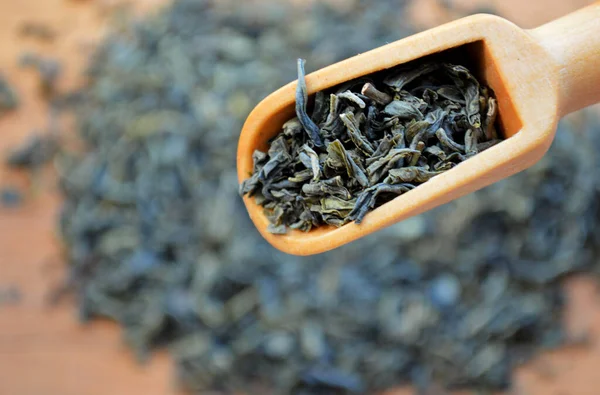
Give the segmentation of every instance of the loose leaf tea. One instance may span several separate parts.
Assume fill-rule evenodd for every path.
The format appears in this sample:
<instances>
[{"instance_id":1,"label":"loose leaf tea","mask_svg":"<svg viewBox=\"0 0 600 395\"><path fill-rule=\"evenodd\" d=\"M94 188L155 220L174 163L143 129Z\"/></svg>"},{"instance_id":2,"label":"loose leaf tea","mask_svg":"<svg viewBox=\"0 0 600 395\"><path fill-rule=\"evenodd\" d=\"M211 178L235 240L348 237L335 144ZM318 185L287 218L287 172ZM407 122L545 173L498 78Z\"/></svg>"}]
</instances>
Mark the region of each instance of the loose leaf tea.
<instances>
[{"instance_id":1,"label":"loose leaf tea","mask_svg":"<svg viewBox=\"0 0 600 395\"><path fill-rule=\"evenodd\" d=\"M54 134L49 133L45 134L33 134L19 146L13 148L6 158L6 164L11 167L18 168L25 168L34 169L38 168L52 160L59 149L59 144L58 137Z\"/></svg>"},{"instance_id":2,"label":"loose leaf tea","mask_svg":"<svg viewBox=\"0 0 600 395\"><path fill-rule=\"evenodd\" d=\"M497 115L497 104L490 88L481 85L468 69L460 65L428 61L414 62L387 70L383 76L370 76L349 82L328 92L317 92L311 116L307 112L308 97L303 59L299 59L296 99L296 117L286 122L281 131L271 142L267 153L258 151L254 153L254 174L240 185L240 193L256 197L256 202L263 206L270 223L268 229L271 233L284 234L288 228L306 231L324 224L341 226L351 221L360 223L369 211L425 182L499 142L494 123Z\"/></svg>"},{"instance_id":3,"label":"loose leaf tea","mask_svg":"<svg viewBox=\"0 0 600 395\"><path fill-rule=\"evenodd\" d=\"M76 292L81 320L108 316L124 328L124 339L143 359L155 348L167 348L175 361L179 382L194 393L214 391L266 394L370 393L408 383L422 390L457 387L489 391L509 387L512 369L541 350L568 342L560 320L564 299L560 280L575 271L598 270L600 201L600 123L597 117L581 115L578 123L562 122L555 144L540 163L528 170L478 192L318 257L297 258L273 250L255 230L237 193L235 158L239 131L252 106L291 78L297 56L310 58L312 67L319 68L408 35L401 1L353 1L350 10L316 3L298 10L282 2L263 3L231 1L175 0L171 6L141 22L131 21L120 34L109 36L91 61L87 86L73 100L78 134L85 144L85 151L72 153L65 146L55 160L65 198L59 225L70 265L70 287ZM298 146L306 165L290 182L307 182L308 194L329 193L320 209L328 215L352 210L344 178L360 162L347 146L355 143L341 140L324 152L308 143ZM381 108L390 104L396 94L375 81L365 90L335 93L339 106L372 107L371 99ZM448 132L436 134L437 143L422 150L443 160L466 151L466 143ZM316 100L305 107L315 125L328 121L330 98ZM383 179L427 178L433 172L390 168ZM358 130L376 156L380 147L370 144L378 132L374 113L362 112L373 127ZM317 174L322 154L344 169L338 178ZM407 89L420 77L408 74L392 83ZM283 128L310 138L297 120ZM340 117L329 122L328 132L347 128ZM438 96L460 99L455 89L438 89ZM264 163L270 153L255 153L255 162ZM486 139L494 139L493 129L482 128ZM391 135L379 150L394 144Z\"/></svg>"},{"instance_id":4,"label":"loose leaf tea","mask_svg":"<svg viewBox=\"0 0 600 395\"><path fill-rule=\"evenodd\" d=\"M4 285L0 285L0 307L3 307L7 305L14 305L19 303L22 299L22 293L20 289L15 285L10 285L6 286Z\"/></svg>"},{"instance_id":5,"label":"loose leaf tea","mask_svg":"<svg viewBox=\"0 0 600 395\"><path fill-rule=\"evenodd\" d=\"M22 193L16 187L10 186L2 186L0 189L0 202L2 207L9 208L14 208L20 206L22 202L23 198Z\"/></svg>"},{"instance_id":6,"label":"loose leaf tea","mask_svg":"<svg viewBox=\"0 0 600 395\"><path fill-rule=\"evenodd\" d=\"M50 26L49 26L44 23L36 21L25 21L20 25L19 30L19 35L23 37L29 37L37 39L41 41L52 41L56 38L57 34L55 30Z\"/></svg>"},{"instance_id":7,"label":"loose leaf tea","mask_svg":"<svg viewBox=\"0 0 600 395\"><path fill-rule=\"evenodd\" d=\"M16 92L3 75L0 74L0 116L9 111L14 109L18 107L19 103L19 98Z\"/></svg>"},{"instance_id":8,"label":"loose leaf tea","mask_svg":"<svg viewBox=\"0 0 600 395\"><path fill-rule=\"evenodd\" d=\"M19 61L21 67L34 69L39 74L39 91L43 96L50 97L56 93L56 83L62 72L62 65L57 60L53 59L45 58L37 54L28 52L22 54Z\"/></svg>"}]
</instances>

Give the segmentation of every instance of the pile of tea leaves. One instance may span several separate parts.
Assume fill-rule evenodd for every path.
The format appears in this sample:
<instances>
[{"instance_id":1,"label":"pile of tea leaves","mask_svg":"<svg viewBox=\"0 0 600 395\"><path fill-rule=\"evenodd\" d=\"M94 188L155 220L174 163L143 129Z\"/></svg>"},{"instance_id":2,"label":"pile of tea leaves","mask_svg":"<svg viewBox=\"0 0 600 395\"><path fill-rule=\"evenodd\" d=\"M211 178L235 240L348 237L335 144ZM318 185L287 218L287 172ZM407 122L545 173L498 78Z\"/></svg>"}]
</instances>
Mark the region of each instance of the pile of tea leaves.
<instances>
[{"instance_id":1,"label":"pile of tea leaves","mask_svg":"<svg viewBox=\"0 0 600 395\"><path fill-rule=\"evenodd\" d=\"M20 103L19 97L17 93L10 83L4 76L5 75L0 74L0 116L18 107Z\"/></svg>"},{"instance_id":2,"label":"pile of tea leaves","mask_svg":"<svg viewBox=\"0 0 600 395\"><path fill-rule=\"evenodd\" d=\"M334 93L316 92L313 113L307 114L307 90L303 60L299 58L296 100L296 116L284 123L282 130L271 141L267 152L256 150L253 154L253 174L240 185L240 193L255 196L256 203L262 206L270 223L267 230L276 234L285 234L289 228L307 231L324 224L341 226L351 221L360 223L369 211L444 172L473 156L500 142L495 126L498 106L490 88L483 86L465 66L429 60L420 60L386 70L384 76L378 78L374 74L350 81L331 89Z\"/></svg>"},{"instance_id":3,"label":"pile of tea leaves","mask_svg":"<svg viewBox=\"0 0 600 395\"><path fill-rule=\"evenodd\" d=\"M177 0L162 12L107 38L92 60L88 84L76 102L77 131L87 148L85 152L64 153L56 160L65 197L60 223L82 320L108 316L122 325L126 342L143 358L156 348L167 347L176 362L179 381L193 391L217 390L253 393L367 393L407 383L424 390L433 385L479 389L508 388L512 368L540 350L562 344L566 339L560 322L563 297L560 281L568 273L591 268L598 257L600 231L597 227L600 177L600 127L597 119L583 125L576 136L565 122L549 155L530 170L425 215L414 218L332 252L309 258L291 257L270 248L253 227L237 191L235 156L238 135L249 110L270 92L293 79L296 58L307 58L315 69L400 38L410 33L403 25L403 6L396 1L352 1L349 8L330 8L319 3L299 9L280 3Z\"/></svg>"}]
</instances>

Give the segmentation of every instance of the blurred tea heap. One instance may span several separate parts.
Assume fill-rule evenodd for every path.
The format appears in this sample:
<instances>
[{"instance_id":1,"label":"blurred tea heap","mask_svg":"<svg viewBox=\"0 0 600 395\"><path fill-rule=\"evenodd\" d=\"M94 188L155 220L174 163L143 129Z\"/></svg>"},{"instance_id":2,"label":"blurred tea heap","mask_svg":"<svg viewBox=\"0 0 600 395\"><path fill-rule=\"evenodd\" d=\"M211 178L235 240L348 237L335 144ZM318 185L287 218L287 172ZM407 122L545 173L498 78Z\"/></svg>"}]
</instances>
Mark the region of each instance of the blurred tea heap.
<instances>
[{"instance_id":1,"label":"blurred tea heap","mask_svg":"<svg viewBox=\"0 0 600 395\"><path fill-rule=\"evenodd\" d=\"M300 7L281 2L248 2L197 0L175 0L171 5L141 21L131 21L117 33L108 36L91 60L88 85L69 97L53 97L54 109L73 111L84 150L69 150L63 143L55 159L65 200L59 223L70 261L71 289L76 292L82 320L107 316L123 325L127 342L143 359L156 347L167 347L176 362L178 379L186 388L199 393L206 391L291 394L362 394L410 383L423 391L436 387L493 390L510 388L512 369L541 350L569 342L561 323L563 301L562 278L575 271L597 271L600 229L595 226L600 215L600 120L590 111L579 114L580 123L563 122L549 154L530 170L423 215L411 219L332 252L309 258L287 256L269 247L251 224L238 192L235 159L238 135L250 109L271 91L296 78L296 58L306 59L313 70L412 34L404 1L353 1L351 7L336 8L320 2Z\"/></svg>"}]
</instances>

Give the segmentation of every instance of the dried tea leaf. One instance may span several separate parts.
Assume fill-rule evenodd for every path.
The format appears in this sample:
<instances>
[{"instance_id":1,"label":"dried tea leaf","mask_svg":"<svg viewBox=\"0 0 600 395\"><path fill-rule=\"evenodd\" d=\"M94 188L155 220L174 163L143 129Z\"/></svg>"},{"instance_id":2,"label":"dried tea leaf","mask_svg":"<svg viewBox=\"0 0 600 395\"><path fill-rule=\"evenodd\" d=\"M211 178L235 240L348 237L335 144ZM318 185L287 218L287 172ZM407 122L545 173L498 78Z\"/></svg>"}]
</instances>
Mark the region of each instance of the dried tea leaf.
<instances>
[{"instance_id":1,"label":"dried tea leaf","mask_svg":"<svg viewBox=\"0 0 600 395\"><path fill-rule=\"evenodd\" d=\"M305 61L301 59L298 59L298 79L296 95L296 114L303 128L306 132L313 143L317 147L322 147L323 145L319 132L319 128L307 114L306 110L308 99L307 89L305 79L304 65Z\"/></svg>"},{"instance_id":2,"label":"dried tea leaf","mask_svg":"<svg viewBox=\"0 0 600 395\"><path fill-rule=\"evenodd\" d=\"M384 113L390 116L394 116L398 117L402 119L410 119L423 120L423 114L419 110L409 103L404 101L394 100L385 107Z\"/></svg>"},{"instance_id":3,"label":"dried tea leaf","mask_svg":"<svg viewBox=\"0 0 600 395\"><path fill-rule=\"evenodd\" d=\"M0 115L1 115L8 111L13 110L19 106L20 102L19 98L16 92L12 86L7 81L4 76L0 75Z\"/></svg>"},{"instance_id":4,"label":"dried tea leaf","mask_svg":"<svg viewBox=\"0 0 600 395\"><path fill-rule=\"evenodd\" d=\"M422 168L413 166L397 169L390 169L389 174L383 182L388 184L409 183L422 183L428 181L432 178L441 173L440 171L434 171L434 172L425 170Z\"/></svg>"},{"instance_id":5,"label":"dried tea leaf","mask_svg":"<svg viewBox=\"0 0 600 395\"><path fill-rule=\"evenodd\" d=\"M385 78L384 83L389 86L394 88L398 91L402 90L404 86L427 74L437 70L441 65L434 63L424 63L417 67L402 70L395 74L391 74L389 77Z\"/></svg>"}]
</instances>

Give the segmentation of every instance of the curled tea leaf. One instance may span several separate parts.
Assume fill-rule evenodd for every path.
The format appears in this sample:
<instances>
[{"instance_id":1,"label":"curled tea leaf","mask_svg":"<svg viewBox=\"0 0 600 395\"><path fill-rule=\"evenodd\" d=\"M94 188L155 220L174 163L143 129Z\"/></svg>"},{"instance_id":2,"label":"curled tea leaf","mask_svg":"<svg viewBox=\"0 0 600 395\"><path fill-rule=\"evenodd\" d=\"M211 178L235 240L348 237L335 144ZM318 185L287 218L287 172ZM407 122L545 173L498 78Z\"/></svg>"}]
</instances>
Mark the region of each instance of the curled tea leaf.
<instances>
[{"instance_id":1,"label":"curled tea leaf","mask_svg":"<svg viewBox=\"0 0 600 395\"><path fill-rule=\"evenodd\" d=\"M312 181L319 181L321 174L321 169L318 155L314 150L305 144L302 148L303 150L309 158L310 168L312 170L313 176Z\"/></svg>"},{"instance_id":2,"label":"curled tea leaf","mask_svg":"<svg viewBox=\"0 0 600 395\"><path fill-rule=\"evenodd\" d=\"M363 109L366 107L366 103L358 96L354 93L350 91L346 91L337 95L338 99L344 99L349 101L352 103L356 104L359 108Z\"/></svg>"},{"instance_id":3,"label":"curled tea leaf","mask_svg":"<svg viewBox=\"0 0 600 395\"><path fill-rule=\"evenodd\" d=\"M350 193L343 185L343 180L339 176L332 179L319 181L314 183L306 184L302 185L302 192L309 196L328 196L328 195L341 197L343 199L350 199L353 197Z\"/></svg>"},{"instance_id":4,"label":"curled tea leaf","mask_svg":"<svg viewBox=\"0 0 600 395\"><path fill-rule=\"evenodd\" d=\"M352 141L353 141L357 148L364 152L365 154L371 156L374 152L374 150L370 143L361 133L359 129L357 121L352 113L345 113L340 115L340 118L344 124L348 129L348 133Z\"/></svg>"},{"instance_id":5,"label":"curled tea leaf","mask_svg":"<svg viewBox=\"0 0 600 395\"><path fill-rule=\"evenodd\" d=\"M464 66L456 65L446 65L446 69L455 82L456 86L461 89L466 103L465 109L470 125L476 128L481 127L481 121L479 99L479 89L480 91L479 83L475 77Z\"/></svg>"},{"instance_id":6,"label":"curled tea leaf","mask_svg":"<svg viewBox=\"0 0 600 395\"><path fill-rule=\"evenodd\" d=\"M391 116L396 116L403 119L410 119L423 120L423 114L415 107L409 103L404 101L394 100L384 108L384 113Z\"/></svg>"},{"instance_id":7,"label":"curled tea leaf","mask_svg":"<svg viewBox=\"0 0 600 395\"><path fill-rule=\"evenodd\" d=\"M487 105L487 111L485 120L484 125L485 135L488 140L495 140L498 138L496 129L495 128L495 123L497 115L498 109L497 105L497 101L494 97L489 97Z\"/></svg>"},{"instance_id":8,"label":"curled tea leaf","mask_svg":"<svg viewBox=\"0 0 600 395\"><path fill-rule=\"evenodd\" d=\"M448 137L444 129L440 127L435 134L439 141L441 145L445 148L450 151L459 152L465 152L465 146L457 143L455 141Z\"/></svg>"},{"instance_id":9,"label":"curled tea leaf","mask_svg":"<svg viewBox=\"0 0 600 395\"><path fill-rule=\"evenodd\" d=\"M298 74L298 80L296 94L296 114L302 126L316 147L322 147L323 145L318 127L308 115L306 110L308 98L304 67L305 60L299 58L297 62Z\"/></svg>"},{"instance_id":10,"label":"curled tea leaf","mask_svg":"<svg viewBox=\"0 0 600 395\"><path fill-rule=\"evenodd\" d=\"M282 235L287 233L287 227L284 225L275 225L271 223L267 226L267 230L268 232L273 234Z\"/></svg>"},{"instance_id":11,"label":"curled tea leaf","mask_svg":"<svg viewBox=\"0 0 600 395\"><path fill-rule=\"evenodd\" d=\"M420 154L419 151L406 148L402 148L390 150L388 154L382 158L372 163L367 169L367 173L369 176L369 181L372 185L379 181L388 170L397 166L401 167L404 164L399 162L416 154Z\"/></svg>"},{"instance_id":12,"label":"curled tea leaf","mask_svg":"<svg viewBox=\"0 0 600 395\"><path fill-rule=\"evenodd\" d=\"M432 178L441 173L441 171L427 171L422 168L413 166L397 169L390 169L389 174L383 182L389 184L408 183L422 183L428 181Z\"/></svg>"},{"instance_id":13,"label":"curled tea leaf","mask_svg":"<svg viewBox=\"0 0 600 395\"><path fill-rule=\"evenodd\" d=\"M367 178L362 169L358 166L339 140L336 140L327 147L328 155L326 162L330 167L342 168L345 169L348 177L356 179L361 185L366 186L368 183Z\"/></svg>"},{"instance_id":14,"label":"curled tea leaf","mask_svg":"<svg viewBox=\"0 0 600 395\"><path fill-rule=\"evenodd\" d=\"M406 85L425 75L437 70L440 67L439 64L433 63L426 63L413 68L404 69L396 74L393 74L384 79L384 83L389 86L394 88L399 91L403 89L405 85Z\"/></svg>"},{"instance_id":15,"label":"curled tea leaf","mask_svg":"<svg viewBox=\"0 0 600 395\"><path fill-rule=\"evenodd\" d=\"M376 203L377 197L381 194L385 193L399 195L409 191L414 188L414 185L408 184L404 184L390 185L385 183L381 183L367 189L359 195L355 206L348 216L349 219L359 223L361 222L367 213Z\"/></svg>"}]
</instances>

